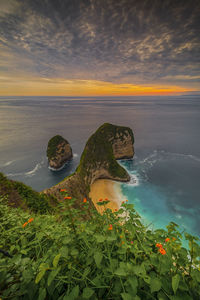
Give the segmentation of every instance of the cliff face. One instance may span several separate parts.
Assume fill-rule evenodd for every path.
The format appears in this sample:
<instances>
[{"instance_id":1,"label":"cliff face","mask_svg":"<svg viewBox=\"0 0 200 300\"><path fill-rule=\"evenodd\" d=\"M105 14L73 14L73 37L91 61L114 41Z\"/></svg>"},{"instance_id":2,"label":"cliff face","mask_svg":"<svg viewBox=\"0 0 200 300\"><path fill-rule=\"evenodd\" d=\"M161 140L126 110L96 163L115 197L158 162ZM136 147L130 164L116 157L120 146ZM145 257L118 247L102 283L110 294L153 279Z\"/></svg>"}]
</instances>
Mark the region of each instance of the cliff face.
<instances>
[{"instance_id":1,"label":"cliff face","mask_svg":"<svg viewBox=\"0 0 200 300\"><path fill-rule=\"evenodd\" d=\"M79 165L75 173L61 182L61 183L43 192L50 194L58 195L58 190L61 188L66 188L70 195L74 196L76 198L80 199L84 197L88 197L90 186L95 180L103 178L126 182L130 180L130 176L124 168L119 165L115 159L132 158L134 154L134 150L133 146L134 142L134 138L132 130L127 127L117 126L107 123L105 123L91 136L87 142L81 157Z\"/></svg>"},{"instance_id":2,"label":"cliff face","mask_svg":"<svg viewBox=\"0 0 200 300\"><path fill-rule=\"evenodd\" d=\"M47 155L50 167L56 170L62 168L66 162L72 158L72 150L67 140L66 140L62 137L58 135L56 136L54 136L48 143L47 151Z\"/></svg>"},{"instance_id":3,"label":"cliff face","mask_svg":"<svg viewBox=\"0 0 200 300\"><path fill-rule=\"evenodd\" d=\"M116 137L112 137L109 141L113 144L112 145L113 152L115 159L125 159L132 158L134 154L134 150L133 143L134 142L133 137L130 131L126 130L123 132L117 133Z\"/></svg>"}]
</instances>

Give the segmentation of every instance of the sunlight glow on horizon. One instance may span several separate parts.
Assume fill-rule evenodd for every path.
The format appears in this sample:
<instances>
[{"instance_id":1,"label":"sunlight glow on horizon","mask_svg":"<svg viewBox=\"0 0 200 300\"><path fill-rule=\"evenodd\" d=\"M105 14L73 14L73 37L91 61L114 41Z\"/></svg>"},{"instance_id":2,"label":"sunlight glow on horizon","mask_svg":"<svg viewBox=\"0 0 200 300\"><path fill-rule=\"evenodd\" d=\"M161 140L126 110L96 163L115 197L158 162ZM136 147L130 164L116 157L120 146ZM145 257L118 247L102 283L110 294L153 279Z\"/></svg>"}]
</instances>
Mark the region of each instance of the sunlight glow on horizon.
<instances>
[{"instance_id":1,"label":"sunlight glow on horizon","mask_svg":"<svg viewBox=\"0 0 200 300\"><path fill-rule=\"evenodd\" d=\"M32 78L28 79L13 78L0 77L1 82L0 93L1 96L129 96L168 95L177 94L196 91L195 89L190 89L179 86L159 85L138 85L121 83L119 84L110 82L93 80L80 80L74 79L70 80L53 78Z\"/></svg>"}]
</instances>

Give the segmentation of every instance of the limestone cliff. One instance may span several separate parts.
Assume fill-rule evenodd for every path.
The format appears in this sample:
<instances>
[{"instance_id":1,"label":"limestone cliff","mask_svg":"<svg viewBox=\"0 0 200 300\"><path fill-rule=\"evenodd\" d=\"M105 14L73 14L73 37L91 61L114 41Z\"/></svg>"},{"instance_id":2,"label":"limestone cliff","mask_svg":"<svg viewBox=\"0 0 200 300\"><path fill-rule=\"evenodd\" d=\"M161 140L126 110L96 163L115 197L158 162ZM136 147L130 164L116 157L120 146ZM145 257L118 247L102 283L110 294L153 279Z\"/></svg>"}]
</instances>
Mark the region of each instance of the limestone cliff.
<instances>
[{"instance_id":1,"label":"limestone cliff","mask_svg":"<svg viewBox=\"0 0 200 300\"><path fill-rule=\"evenodd\" d=\"M57 170L63 167L66 162L72 158L72 150L68 141L61 136L59 135L57 135L55 136L49 140L47 150L47 155L49 163L49 166L53 169Z\"/></svg>"},{"instance_id":2,"label":"limestone cliff","mask_svg":"<svg viewBox=\"0 0 200 300\"><path fill-rule=\"evenodd\" d=\"M119 165L115 159L132 158L134 154L134 150L133 146L134 142L134 138L132 130L127 127L117 126L107 123L105 123L91 136L87 142L81 157L79 165L75 173L65 179L57 185L43 192L49 194L53 194L59 197L59 189L66 188L69 194L80 200L84 197L88 197L90 186L95 180L102 178L126 182L130 180L130 176L124 168Z\"/></svg>"}]
</instances>

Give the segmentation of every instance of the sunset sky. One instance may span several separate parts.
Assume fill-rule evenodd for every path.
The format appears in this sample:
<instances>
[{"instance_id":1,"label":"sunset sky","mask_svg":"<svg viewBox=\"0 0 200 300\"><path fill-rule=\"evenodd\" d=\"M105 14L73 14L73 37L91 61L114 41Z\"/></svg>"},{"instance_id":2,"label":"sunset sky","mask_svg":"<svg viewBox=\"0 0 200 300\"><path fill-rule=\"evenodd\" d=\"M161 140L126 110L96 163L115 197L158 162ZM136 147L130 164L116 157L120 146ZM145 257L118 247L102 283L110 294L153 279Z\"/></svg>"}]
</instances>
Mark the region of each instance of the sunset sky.
<instances>
[{"instance_id":1,"label":"sunset sky","mask_svg":"<svg viewBox=\"0 0 200 300\"><path fill-rule=\"evenodd\" d=\"M0 0L0 95L60 95L64 96L149 95L162 95L186 93L199 93L200 89L200 0L192 0L79 0Z\"/></svg>"}]
</instances>

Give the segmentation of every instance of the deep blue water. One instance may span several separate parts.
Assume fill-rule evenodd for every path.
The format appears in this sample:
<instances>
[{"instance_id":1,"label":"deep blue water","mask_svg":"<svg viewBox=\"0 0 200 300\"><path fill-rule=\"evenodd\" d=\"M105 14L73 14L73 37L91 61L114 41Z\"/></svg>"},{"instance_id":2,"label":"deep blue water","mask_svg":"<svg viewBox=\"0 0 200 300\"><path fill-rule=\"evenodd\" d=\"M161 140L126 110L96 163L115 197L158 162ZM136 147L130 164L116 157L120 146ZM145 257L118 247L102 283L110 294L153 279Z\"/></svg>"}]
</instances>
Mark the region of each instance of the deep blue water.
<instances>
[{"instance_id":1,"label":"deep blue water","mask_svg":"<svg viewBox=\"0 0 200 300\"><path fill-rule=\"evenodd\" d=\"M200 126L200 96L178 96L176 97L142 97L98 98L42 97L0 97L0 171L8 175L12 179L22 181L40 191L57 183L74 171L79 161L81 153L88 138L102 123L107 122L131 127L135 136L135 158L131 160L121 162L127 169L133 178L130 184L122 184L123 193L135 206L146 224L153 223L153 228L165 227L171 220L181 225L181 229L200 236L200 136L199 132ZM67 164L63 170L57 172L49 171L46 156L46 149L48 141L54 134L60 134L70 142L74 155L73 160Z\"/></svg>"}]
</instances>

